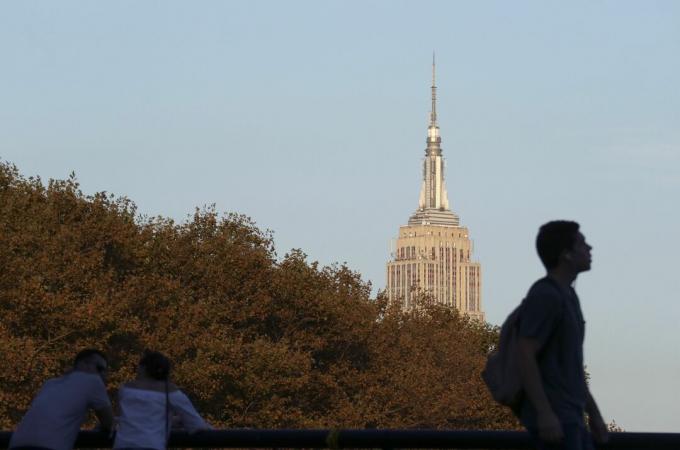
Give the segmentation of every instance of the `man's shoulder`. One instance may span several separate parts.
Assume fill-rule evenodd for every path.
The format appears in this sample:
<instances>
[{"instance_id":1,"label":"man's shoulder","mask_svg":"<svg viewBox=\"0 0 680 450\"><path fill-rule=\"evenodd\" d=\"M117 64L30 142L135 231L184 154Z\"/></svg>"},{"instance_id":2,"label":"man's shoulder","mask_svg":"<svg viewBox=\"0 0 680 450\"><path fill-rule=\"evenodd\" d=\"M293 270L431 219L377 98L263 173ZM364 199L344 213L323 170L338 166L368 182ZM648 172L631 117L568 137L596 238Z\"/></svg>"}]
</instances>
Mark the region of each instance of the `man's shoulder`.
<instances>
[{"instance_id":1,"label":"man's shoulder","mask_svg":"<svg viewBox=\"0 0 680 450\"><path fill-rule=\"evenodd\" d=\"M556 298L561 298L562 295L558 286L555 281L546 276L541 278L534 282L527 293L527 297L532 296L536 296Z\"/></svg>"},{"instance_id":2,"label":"man's shoulder","mask_svg":"<svg viewBox=\"0 0 680 450\"><path fill-rule=\"evenodd\" d=\"M96 390L106 390L106 387L103 381L99 375L81 371L74 370L55 380L59 380L64 384L75 390L87 391Z\"/></svg>"},{"instance_id":3,"label":"man's shoulder","mask_svg":"<svg viewBox=\"0 0 680 450\"><path fill-rule=\"evenodd\" d=\"M562 294L559 288L553 280L546 276L534 282L530 288L524 301L525 308L538 306L542 308L548 308L552 307L557 308L561 306L562 302Z\"/></svg>"},{"instance_id":4,"label":"man's shoulder","mask_svg":"<svg viewBox=\"0 0 680 450\"><path fill-rule=\"evenodd\" d=\"M79 370L73 370L63 376L64 377L71 377L74 379L86 380L103 382L101 378L98 374L87 372Z\"/></svg>"}]
</instances>

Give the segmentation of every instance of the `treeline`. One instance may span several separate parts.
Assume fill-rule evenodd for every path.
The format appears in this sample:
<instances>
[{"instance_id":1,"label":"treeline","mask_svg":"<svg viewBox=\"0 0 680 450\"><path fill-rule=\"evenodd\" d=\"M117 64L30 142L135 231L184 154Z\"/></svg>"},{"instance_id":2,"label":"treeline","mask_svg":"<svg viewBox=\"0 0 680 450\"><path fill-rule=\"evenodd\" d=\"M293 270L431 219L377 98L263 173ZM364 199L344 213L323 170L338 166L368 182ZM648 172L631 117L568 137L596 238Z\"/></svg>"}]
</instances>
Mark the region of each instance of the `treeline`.
<instances>
[{"instance_id":1,"label":"treeline","mask_svg":"<svg viewBox=\"0 0 680 450\"><path fill-rule=\"evenodd\" d=\"M199 410L217 426L282 428L333 427L412 427L486 429L515 427L513 417L492 402L479 377L488 348L497 338L496 330L426 302L420 310L406 314L388 305L383 296L370 299L370 286L344 264L321 268L296 249L279 259L276 255L271 235L258 229L248 218L234 214L221 217L211 208L199 210L183 224L163 217L140 218L132 201L105 193L84 196L74 177L45 184L38 178L24 178L12 164L0 164L0 429L10 429L17 423L42 382L67 368L76 350L86 347L103 348L111 357L110 383L112 396L118 384L134 377L134 366L144 348L164 351L175 361L174 378L189 393Z\"/></svg>"}]
</instances>

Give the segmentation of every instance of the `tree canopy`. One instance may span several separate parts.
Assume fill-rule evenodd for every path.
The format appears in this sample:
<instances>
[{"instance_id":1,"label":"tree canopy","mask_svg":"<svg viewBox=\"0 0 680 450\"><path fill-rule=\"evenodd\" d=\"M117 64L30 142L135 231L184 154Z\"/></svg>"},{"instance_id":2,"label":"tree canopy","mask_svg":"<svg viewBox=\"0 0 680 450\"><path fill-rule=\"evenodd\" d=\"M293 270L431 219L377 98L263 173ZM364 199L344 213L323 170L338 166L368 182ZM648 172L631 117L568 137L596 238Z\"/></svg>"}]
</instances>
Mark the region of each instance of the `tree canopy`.
<instances>
[{"instance_id":1,"label":"tree canopy","mask_svg":"<svg viewBox=\"0 0 680 450\"><path fill-rule=\"evenodd\" d=\"M0 163L0 359L0 429L10 429L19 421L42 382L65 371L77 350L93 346L109 353L111 372L109 380L112 395L119 384L132 378L141 353L146 347L164 352L175 362L173 377L212 423L221 427L300 428L319 427L410 427L487 429L516 427L515 419L492 401L479 377L489 348L497 341L497 330L427 301L423 295L422 307L407 313L388 303L382 293L372 299L370 285L344 264L321 267L297 249L278 259L271 234L258 229L249 218L236 214L219 215L212 207L199 209L182 224L164 217L140 217L132 201L103 192L92 195L83 195L74 176L45 183L39 178L26 178L10 163Z\"/></svg>"}]
</instances>

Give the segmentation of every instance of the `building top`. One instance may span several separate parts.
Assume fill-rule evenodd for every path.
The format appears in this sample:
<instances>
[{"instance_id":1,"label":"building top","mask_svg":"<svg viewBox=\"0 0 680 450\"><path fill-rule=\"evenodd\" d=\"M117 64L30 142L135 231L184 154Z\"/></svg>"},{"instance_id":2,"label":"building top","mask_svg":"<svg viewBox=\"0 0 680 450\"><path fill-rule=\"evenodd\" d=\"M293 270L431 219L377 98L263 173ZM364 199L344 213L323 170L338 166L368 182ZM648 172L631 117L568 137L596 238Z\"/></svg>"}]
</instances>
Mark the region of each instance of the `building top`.
<instances>
[{"instance_id":1,"label":"building top","mask_svg":"<svg viewBox=\"0 0 680 450\"><path fill-rule=\"evenodd\" d=\"M425 156L423 164L423 177L418 208L411 216L408 221L408 225L433 225L459 227L459 217L450 210L444 175L444 164L442 156L441 139L437 122L436 103L435 60L433 53L431 97L432 103L426 143Z\"/></svg>"}]
</instances>

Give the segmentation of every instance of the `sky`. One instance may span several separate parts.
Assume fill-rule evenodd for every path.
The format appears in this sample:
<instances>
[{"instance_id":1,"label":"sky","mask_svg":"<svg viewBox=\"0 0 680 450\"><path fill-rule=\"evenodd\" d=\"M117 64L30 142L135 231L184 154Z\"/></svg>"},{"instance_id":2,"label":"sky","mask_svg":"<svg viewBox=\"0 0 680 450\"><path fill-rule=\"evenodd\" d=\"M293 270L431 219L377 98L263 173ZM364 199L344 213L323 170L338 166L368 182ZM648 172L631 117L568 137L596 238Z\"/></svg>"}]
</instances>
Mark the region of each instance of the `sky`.
<instances>
[{"instance_id":1,"label":"sky","mask_svg":"<svg viewBox=\"0 0 680 450\"><path fill-rule=\"evenodd\" d=\"M543 271L532 244L539 226L550 219L576 219L593 249L593 270L580 276L576 283L587 323L585 354L592 390L605 417L629 431L680 431L680 283L676 274L680 247L680 1L469 1L286 1L171 1L31 1L0 2L0 160L15 163L24 175L63 179L74 171L85 193L105 191L133 199L141 214L185 220L199 206L214 204L218 211L248 214L262 229L272 229L279 256L300 247L312 261L345 263L373 284L374 292L384 287L390 242L417 206L429 110L432 54L436 50L439 119L450 204L470 232L483 273L483 305L489 322L499 325Z\"/></svg>"}]
</instances>

